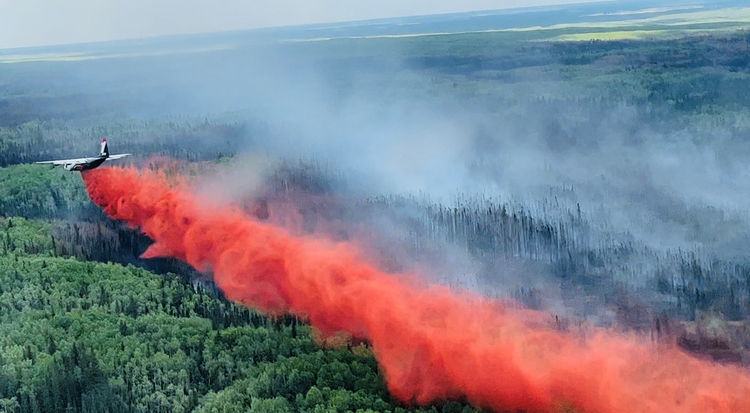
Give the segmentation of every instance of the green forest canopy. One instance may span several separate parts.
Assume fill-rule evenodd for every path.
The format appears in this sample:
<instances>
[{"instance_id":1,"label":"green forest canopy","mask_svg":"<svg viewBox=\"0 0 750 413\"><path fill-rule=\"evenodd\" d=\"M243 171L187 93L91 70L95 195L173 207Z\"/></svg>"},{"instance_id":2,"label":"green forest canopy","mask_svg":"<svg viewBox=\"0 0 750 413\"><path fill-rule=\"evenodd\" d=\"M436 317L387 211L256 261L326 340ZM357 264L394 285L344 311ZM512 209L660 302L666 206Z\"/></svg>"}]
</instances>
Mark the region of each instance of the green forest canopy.
<instances>
[{"instance_id":1,"label":"green forest canopy","mask_svg":"<svg viewBox=\"0 0 750 413\"><path fill-rule=\"evenodd\" d=\"M49 222L12 218L0 218L0 412L123 412L273 412L420 411L467 412L475 410L453 402L424 410L405 407L390 398L372 352L364 345L340 349L322 349L313 339L309 327L290 317L273 320L224 300L208 288L172 274L161 276L133 266L78 261L54 255Z\"/></svg>"}]
</instances>

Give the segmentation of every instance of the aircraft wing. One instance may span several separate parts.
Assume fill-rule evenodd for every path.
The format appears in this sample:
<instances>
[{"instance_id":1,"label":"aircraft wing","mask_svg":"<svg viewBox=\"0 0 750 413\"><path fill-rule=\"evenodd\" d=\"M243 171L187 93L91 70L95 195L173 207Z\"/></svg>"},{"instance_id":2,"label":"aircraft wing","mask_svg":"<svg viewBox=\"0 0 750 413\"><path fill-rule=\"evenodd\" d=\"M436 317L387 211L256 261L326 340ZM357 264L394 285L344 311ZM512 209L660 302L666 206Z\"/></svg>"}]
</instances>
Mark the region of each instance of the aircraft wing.
<instances>
[{"instance_id":1,"label":"aircraft wing","mask_svg":"<svg viewBox=\"0 0 750 413\"><path fill-rule=\"evenodd\" d=\"M45 161L33 162L36 164L52 164L56 166L59 165L74 164L92 162L98 158L78 158L76 159L54 160L49 161Z\"/></svg>"},{"instance_id":2,"label":"aircraft wing","mask_svg":"<svg viewBox=\"0 0 750 413\"><path fill-rule=\"evenodd\" d=\"M123 158L130 155L131 154L118 154L114 155L110 155L107 159L108 160L114 160Z\"/></svg>"}]
</instances>

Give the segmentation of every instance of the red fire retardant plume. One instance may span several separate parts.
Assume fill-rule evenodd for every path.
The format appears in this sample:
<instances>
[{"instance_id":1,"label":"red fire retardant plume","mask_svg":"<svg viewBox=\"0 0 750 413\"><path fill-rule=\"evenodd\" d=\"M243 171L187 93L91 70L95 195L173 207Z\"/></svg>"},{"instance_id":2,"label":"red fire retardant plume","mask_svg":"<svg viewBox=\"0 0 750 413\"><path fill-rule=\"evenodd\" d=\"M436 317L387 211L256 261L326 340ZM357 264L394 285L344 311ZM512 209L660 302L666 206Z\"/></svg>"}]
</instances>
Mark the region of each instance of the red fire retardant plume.
<instances>
[{"instance_id":1,"label":"red fire retardant plume","mask_svg":"<svg viewBox=\"0 0 750 413\"><path fill-rule=\"evenodd\" d=\"M291 313L304 317L327 335L342 330L370 342L393 395L404 401L420 403L463 398L475 406L501 411L551 412L576 411L590 413L750 413L750 380L747 370L702 362L671 348L658 348L633 338L600 331L585 340L545 327L540 314L505 307L500 303L470 294L460 295L442 287L416 287L403 277L381 271L366 262L354 245L307 237L295 237L279 227L253 220L237 209L208 204L187 191L171 187L157 174L125 168L101 168L82 173L90 198L112 217L138 227L155 242L143 257L175 257L202 271L213 273L216 283L230 299L273 314Z\"/></svg>"}]
</instances>

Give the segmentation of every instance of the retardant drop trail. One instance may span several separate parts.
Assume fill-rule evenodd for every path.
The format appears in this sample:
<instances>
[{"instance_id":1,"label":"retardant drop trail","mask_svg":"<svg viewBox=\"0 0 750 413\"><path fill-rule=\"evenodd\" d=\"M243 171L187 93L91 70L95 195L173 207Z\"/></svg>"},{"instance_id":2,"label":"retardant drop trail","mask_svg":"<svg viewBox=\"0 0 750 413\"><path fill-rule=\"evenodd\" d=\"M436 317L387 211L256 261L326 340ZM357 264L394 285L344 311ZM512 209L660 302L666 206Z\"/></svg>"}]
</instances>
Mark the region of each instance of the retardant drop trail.
<instances>
[{"instance_id":1,"label":"retardant drop trail","mask_svg":"<svg viewBox=\"0 0 750 413\"><path fill-rule=\"evenodd\" d=\"M586 413L731 413L750 412L750 379L746 370L702 362L673 349L657 350L634 339L599 331L584 343L577 338L551 330L535 320L539 313L505 310L502 304L471 295L459 295L443 287L418 288L368 264L354 245L292 236L281 228L250 219L240 211L227 207L210 207L189 192L171 187L157 174L126 168L101 168L82 173L90 198L112 217L141 228L156 243L145 252L144 257L176 257L200 270L213 272L216 283L230 299L275 314L289 312L306 318L325 333L345 331L370 341L393 394L401 400L423 404L438 400L465 398L473 405L500 411L555 412L571 407Z\"/></svg>"}]
</instances>

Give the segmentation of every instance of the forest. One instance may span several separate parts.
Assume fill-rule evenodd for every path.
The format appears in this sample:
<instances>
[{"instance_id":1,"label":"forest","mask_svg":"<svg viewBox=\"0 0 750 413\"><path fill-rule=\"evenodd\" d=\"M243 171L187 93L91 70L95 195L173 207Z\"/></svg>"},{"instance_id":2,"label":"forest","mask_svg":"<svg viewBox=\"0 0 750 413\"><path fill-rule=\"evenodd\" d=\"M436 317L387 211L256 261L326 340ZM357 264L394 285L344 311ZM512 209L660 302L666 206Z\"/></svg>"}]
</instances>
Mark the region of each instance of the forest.
<instances>
[{"instance_id":1,"label":"forest","mask_svg":"<svg viewBox=\"0 0 750 413\"><path fill-rule=\"evenodd\" d=\"M364 345L323 350L308 327L291 317L271 320L246 308L229 303L209 287L173 273L158 275L135 266L79 260L58 254L51 222L7 217L1 221L4 235L2 244L0 302L2 324L0 396L4 412L108 411L159 412L189 411L206 412L256 411L260 412L321 411L422 411L396 406L386 390L372 353ZM453 402L433 411L472 411Z\"/></svg>"},{"instance_id":2,"label":"forest","mask_svg":"<svg viewBox=\"0 0 750 413\"><path fill-rule=\"evenodd\" d=\"M434 270L435 281L496 298L512 298L532 309L550 311L570 325L589 324L632 331L675 342L698 357L744 365L750 361L750 250L746 248L750 223L744 192L750 146L750 31L740 30L670 39L591 41L528 41L502 33L455 34L448 38L367 39L283 45L272 51L247 49L169 56L141 56L91 60L0 63L0 412L478 412L463 400L444 400L429 406L414 406L392 398L370 347L344 336L326 340L303 320L290 316L271 318L227 300L206 275L176 260L139 258L152 240L108 217L89 200L79 174L30 163L42 160L82 156L93 153L101 136L110 139L113 151L134 153L133 165L167 170L208 186L234 179L230 199L261 220L291 217L297 231L362 242L386 270L422 265ZM448 139L446 153L432 148L432 141L407 144L412 136L438 137L455 124L468 131L459 145ZM247 162L258 153L271 160L252 186ZM406 152L406 166L381 160L400 147ZM405 171L436 177L434 181L413 180ZM438 164L418 162L420 153ZM688 160L681 166L671 163L673 157ZM366 144L352 144L356 132ZM318 120L330 114L331 125Z\"/></svg>"}]
</instances>

